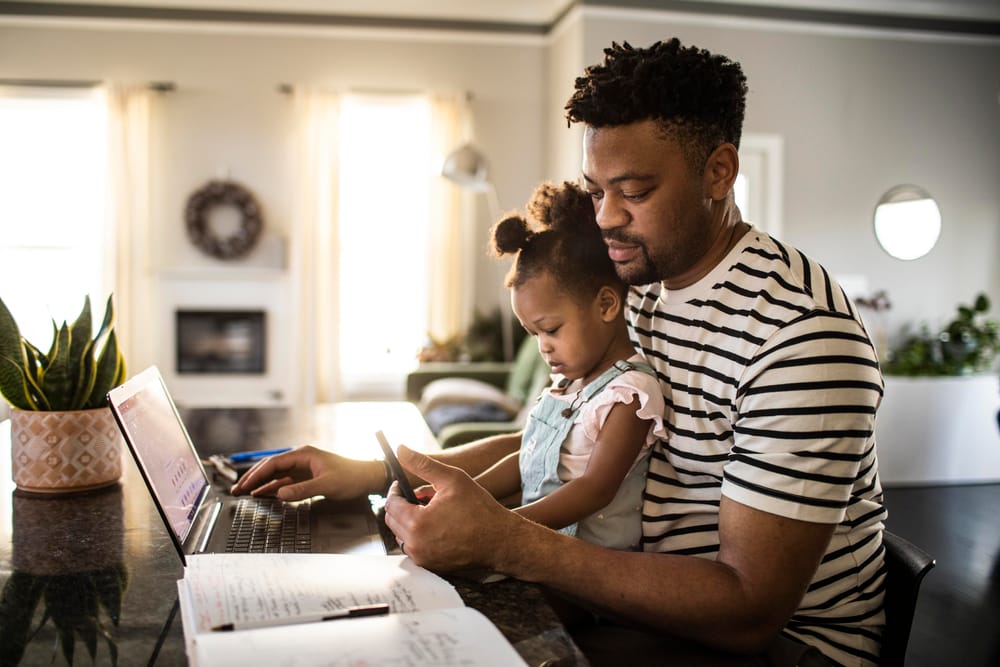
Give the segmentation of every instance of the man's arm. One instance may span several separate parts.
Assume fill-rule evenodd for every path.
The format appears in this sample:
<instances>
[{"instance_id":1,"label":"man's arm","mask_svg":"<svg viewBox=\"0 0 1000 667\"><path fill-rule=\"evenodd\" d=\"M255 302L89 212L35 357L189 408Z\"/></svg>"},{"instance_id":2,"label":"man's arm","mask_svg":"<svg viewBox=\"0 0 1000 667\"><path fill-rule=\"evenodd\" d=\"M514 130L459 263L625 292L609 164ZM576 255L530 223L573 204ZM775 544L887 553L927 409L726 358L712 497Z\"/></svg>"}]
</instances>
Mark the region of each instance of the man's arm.
<instances>
[{"instance_id":1,"label":"man's arm","mask_svg":"<svg viewBox=\"0 0 1000 667\"><path fill-rule=\"evenodd\" d=\"M508 455L486 470L475 477L475 481L495 498L502 502L513 496L520 496L521 488L521 481L519 465L519 451Z\"/></svg>"},{"instance_id":2,"label":"man's arm","mask_svg":"<svg viewBox=\"0 0 1000 667\"><path fill-rule=\"evenodd\" d=\"M435 497L427 506L413 506L391 493L386 505L388 526L406 545L406 552L417 564L440 571L482 566L528 581L540 582L606 613L729 651L757 654L775 638L799 604L824 552L835 526L790 520L723 499L720 514L720 552L716 561L698 557L608 550L553 531L504 509L459 469L444 467L417 453L401 447L401 464L435 485Z\"/></svg>"},{"instance_id":3,"label":"man's arm","mask_svg":"<svg viewBox=\"0 0 1000 667\"><path fill-rule=\"evenodd\" d=\"M514 433L493 436L458 446L442 450L431 455L433 459L458 468L464 471L473 477L482 473L505 457L518 451L521 445L522 431ZM427 481L418 478L410 480L418 484Z\"/></svg>"},{"instance_id":4,"label":"man's arm","mask_svg":"<svg viewBox=\"0 0 1000 667\"><path fill-rule=\"evenodd\" d=\"M759 653L774 639L797 608L828 544L834 526L785 519L724 499L720 513L720 550L717 561L690 556L613 551L580 541L559 540L530 526L516 526L507 541L508 547L491 567L521 579L542 583L615 616L733 652Z\"/></svg>"},{"instance_id":5,"label":"man's arm","mask_svg":"<svg viewBox=\"0 0 1000 667\"><path fill-rule=\"evenodd\" d=\"M262 460L243 475L231 489L232 495L251 494L257 496L276 496L284 500L299 500L319 495L335 499L346 499L374 493L383 493L385 486L385 469L381 461L351 459L311 446L306 446ZM432 454L434 458L475 476L504 457L519 448L521 433L495 436ZM420 478L407 473L415 487L424 482Z\"/></svg>"}]
</instances>

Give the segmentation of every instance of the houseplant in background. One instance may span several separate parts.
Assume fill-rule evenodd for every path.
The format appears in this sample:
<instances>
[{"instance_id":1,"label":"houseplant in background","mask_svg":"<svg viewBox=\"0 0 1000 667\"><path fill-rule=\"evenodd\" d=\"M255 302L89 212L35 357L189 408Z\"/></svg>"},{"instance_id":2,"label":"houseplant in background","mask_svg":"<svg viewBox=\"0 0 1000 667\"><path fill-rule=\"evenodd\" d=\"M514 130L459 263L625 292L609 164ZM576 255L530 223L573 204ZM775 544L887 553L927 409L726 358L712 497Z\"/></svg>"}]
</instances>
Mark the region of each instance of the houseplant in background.
<instances>
[{"instance_id":1,"label":"houseplant in background","mask_svg":"<svg viewBox=\"0 0 1000 667\"><path fill-rule=\"evenodd\" d=\"M11 406L11 449L13 479L19 489L30 492L53 493L88 490L115 483L122 474L122 438L107 404L106 393L126 378L125 363L113 328L114 316L112 297L108 298L103 320L95 335L93 328L90 300L87 296L80 314L72 324L53 322L53 341L46 353L24 339L8 307L0 299L0 392Z\"/></svg>"},{"instance_id":2,"label":"houseplant in background","mask_svg":"<svg viewBox=\"0 0 1000 667\"><path fill-rule=\"evenodd\" d=\"M891 351L885 370L889 375L918 376L947 376L968 375L993 370L993 363L1000 350L997 321L986 318L985 313L990 309L990 300L982 293L977 295L971 305L959 304L955 318L934 334L927 325L923 325L918 333L907 337L902 344Z\"/></svg>"},{"instance_id":3,"label":"houseplant in background","mask_svg":"<svg viewBox=\"0 0 1000 667\"><path fill-rule=\"evenodd\" d=\"M936 328L923 324L916 331L902 337L883 364L885 388L876 423L879 476L883 484L984 483L1000 479L1000 433L997 422L999 379L995 370L998 351L998 323L987 316L991 303L986 295L978 294L970 305L958 304L953 318Z\"/></svg>"}]
</instances>

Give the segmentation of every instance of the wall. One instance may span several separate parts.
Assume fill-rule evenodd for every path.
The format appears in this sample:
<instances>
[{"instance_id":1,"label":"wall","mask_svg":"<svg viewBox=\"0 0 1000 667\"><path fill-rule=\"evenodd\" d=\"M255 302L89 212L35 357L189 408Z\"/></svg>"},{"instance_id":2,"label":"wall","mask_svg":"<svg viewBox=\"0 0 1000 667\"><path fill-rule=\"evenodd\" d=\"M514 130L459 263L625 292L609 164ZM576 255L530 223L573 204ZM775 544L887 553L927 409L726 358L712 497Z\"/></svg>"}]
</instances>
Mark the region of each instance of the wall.
<instances>
[{"instance_id":1,"label":"wall","mask_svg":"<svg viewBox=\"0 0 1000 667\"><path fill-rule=\"evenodd\" d=\"M676 35L684 42L727 55L742 63L750 88L744 132L781 135L784 139L783 239L819 259L835 275L863 276L871 291L886 289L893 305L886 322L890 332L923 320L938 325L951 318L958 302L969 303L977 292L986 291L994 304L990 315L1000 317L1000 147L1000 39L960 38L862 30L838 30L785 22L711 19L670 12L585 8L568 19L583 23L583 63L600 62L603 48L618 40L641 46ZM874 206L884 191L901 182L921 185L937 199L944 219L939 245L926 257L906 263L887 256L877 244L870 222ZM550 158L550 164L559 166L579 159L579 144L566 147L552 139L552 146L575 153ZM550 119L562 110L550 110Z\"/></svg>"},{"instance_id":2,"label":"wall","mask_svg":"<svg viewBox=\"0 0 1000 667\"><path fill-rule=\"evenodd\" d=\"M587 63L584 58L584 24L581 11L574 10L553 30L547 52L547 69L546 104L543 115L547 132L546 172L551 180L575 180L580 176L583 128L578 124L567 127L564 107L573 92L575 78L581 76Z\"/></svg>"}]
</instances>

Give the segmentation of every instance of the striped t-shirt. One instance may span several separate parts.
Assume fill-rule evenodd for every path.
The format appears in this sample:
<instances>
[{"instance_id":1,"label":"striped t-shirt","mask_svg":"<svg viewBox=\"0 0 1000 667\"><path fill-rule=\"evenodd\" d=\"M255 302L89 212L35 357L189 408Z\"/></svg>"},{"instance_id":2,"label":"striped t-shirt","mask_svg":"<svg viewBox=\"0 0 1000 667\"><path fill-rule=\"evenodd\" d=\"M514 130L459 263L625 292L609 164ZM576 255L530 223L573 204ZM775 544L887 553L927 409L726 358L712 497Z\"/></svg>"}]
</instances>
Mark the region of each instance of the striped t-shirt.
<instances>
[{"instance_id":1,"label":"striped t-shirt","mask_svg":"<svg viewBox=\"0 0 1000 667\"><path fill-rule=\"evenodd\" d=\"M634 340L656 371L665 399L669 439L653 448L643 507L644 550L716 558L719 544L718 517L721 496L769 513L809 522L838 524L831 542L797 612L784 632L819 649L841 664L876 663L883 616L884 567L881 531L885 514L875 455L874 419L884 389L875 353L854 306L837 283L813 260L752 227L722 263L696 284L673 292L657 284L631 288L628 314Z\"/></svg>"}]
</instances>

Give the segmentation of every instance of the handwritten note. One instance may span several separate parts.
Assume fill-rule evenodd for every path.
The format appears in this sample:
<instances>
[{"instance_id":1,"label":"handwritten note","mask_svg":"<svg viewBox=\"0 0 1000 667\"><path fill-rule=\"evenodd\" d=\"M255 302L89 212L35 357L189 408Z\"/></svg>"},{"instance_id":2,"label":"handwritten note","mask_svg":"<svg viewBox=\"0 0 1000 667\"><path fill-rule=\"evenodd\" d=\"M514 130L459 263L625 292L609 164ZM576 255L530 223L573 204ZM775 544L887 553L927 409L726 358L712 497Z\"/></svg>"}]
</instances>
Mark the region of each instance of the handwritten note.
<instances>
[{"instance_id":1,"label":"handwritten note","mask_svg":"<svg viewBox=\"0 0 1000 667\"><path fill-rule=\"evenodd\" d=\"M288 667L356 667L382 665L389 667L505 667L525 664L499 630L477 610L466 607L452 585L403 556L371 556L316 554L206 554L190 557L183 579L177 583L189 659L197 667L264 664ZM391 614L213 633L210 629L221 624L280 620L376 603L389 603Z\"/></svg>"},{"instance_id":2,"label":"handwritten note","mask_svg":"<svg viewBox=\"0 0 1000 667\"><path fill-rule=\"evenodd\" d=\"M461 599L450 584L432 573L415 565L405 556L372 556L321 554L204 554L190 558L183 581L197 617L193 625L198 633L225 623L274 620L377 603L388 603L392 613L463 606Z\"/></svg>"},{"instance_id":3,"label":"handwritten note","mask_svg":"<svg viewBox=\"0 0 1000 667\"><path fill-rule=\"evenodd\" d=\"M194 661L198 666L241 667L257 664L280 665L284 667L423 667L510 667L526 664L493 624L476 610L465 607L357 619L262 629L238 633L220 633L199 637Z\"/></svg>"}]
</instances>

